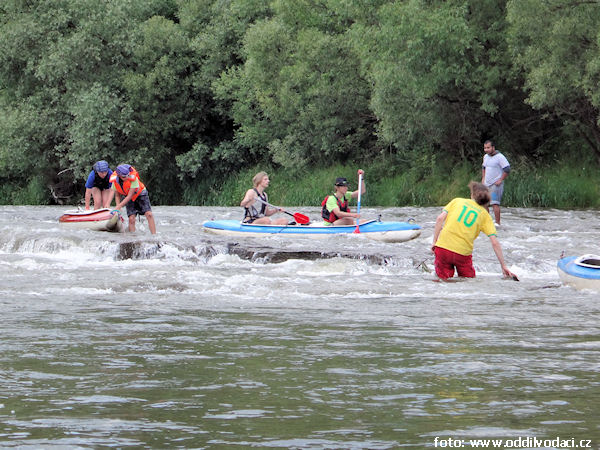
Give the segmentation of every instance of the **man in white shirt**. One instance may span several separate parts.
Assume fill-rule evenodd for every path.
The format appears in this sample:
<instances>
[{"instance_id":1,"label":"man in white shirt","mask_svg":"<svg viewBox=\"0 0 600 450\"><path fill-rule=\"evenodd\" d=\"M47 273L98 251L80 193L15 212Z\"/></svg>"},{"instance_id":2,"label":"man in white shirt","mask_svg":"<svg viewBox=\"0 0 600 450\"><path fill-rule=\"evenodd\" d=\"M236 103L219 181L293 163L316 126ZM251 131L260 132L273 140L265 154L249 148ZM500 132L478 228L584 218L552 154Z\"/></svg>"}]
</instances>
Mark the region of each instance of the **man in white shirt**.
<instances>
[{"instance_id":1,"label":"man in white shirt","mask_svg":"<svg viewBox=\"0 0 600 450\"><path fill-rule=\"evenodd\" d=\"M500 225L500 205L503 192L504 180L509 174L510 170L510 165L505 156L496 150L494 143L490 140L484 141L484 150L485 154L483 158L482 173L481 183L485 184L490 190L491 199L490 204L493 208L496 224Z\"/></svg>"}]
</instances>

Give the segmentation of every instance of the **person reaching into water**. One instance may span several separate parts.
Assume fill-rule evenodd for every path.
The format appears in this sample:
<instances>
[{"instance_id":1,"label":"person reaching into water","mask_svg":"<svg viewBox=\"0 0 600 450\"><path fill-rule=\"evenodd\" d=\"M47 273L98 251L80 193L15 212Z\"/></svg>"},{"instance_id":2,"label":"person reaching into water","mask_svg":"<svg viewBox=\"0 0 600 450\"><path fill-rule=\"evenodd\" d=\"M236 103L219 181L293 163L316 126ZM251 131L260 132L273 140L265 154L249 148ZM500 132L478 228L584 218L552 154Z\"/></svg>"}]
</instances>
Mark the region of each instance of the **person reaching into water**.
<instances>
[{"instance_id":1,"label":"person reaching into water","mask_svg":"<svg viewBox=\"0 0 600 450\"><path fill-rule=\"evenodd\" d=\"M289 220L282 218L272 219L269 217L279 212L284 212L284 209L273 208L268 205L268 197L265 189L269 186L270 182L267 172L259 172L253 178L253 188L248 190L240 204L244 209L244 214L243 223L262 224L287 225Z\"/></svg>"},{"instance_id":2,"label":"person reaching into water","mask_svg":"<svg viewBox=\"0 0 600 450\"><path fill-rule=\"evenodd\" d=\"M113 173L106 161L101 160L94 163L92 170L89 174L85 186L85 209L90 210L90 200L93 199L94 209L107 208L109 207L112 200L110 177Z\"/></svg>"},{"instance_id":3,"label":"person reaching into water","mask_svg":"<svg viewBox=\"0 0 600 450\"><path fill-rule=\"evenodd\" d=\"M516 276L510 271L505 264L501 247L496 235L496 229L489 213L486 208L490 201L490 194L488 188L483 184L472 181L468 184L471 194L471 199L455 198L447 204L437 218L434 228L432 250L435 255L435 271L439 278L445 280L454 276L455 269L459 277L474 278L476 274L472 262L472 255L474 243L480 232L484 232L490 239L494 251L500 263L503 275L517 280Z\"/></svg>"},{"instance_id":4,"label":"person reaching into water","mask_svg":"<svg viewBox=\"0 0 600 450\"><path fill-rule=\"evenodd\" d=\"M152 234L156 234L156 227L150 203L148 192L139 178L139 175L135 168L127 164L120 164L110 178L112 185L112 192L116 197L116 204L115 209L119 210L125 205L129 223L129 232L135 232L135 219L137 214L144 215L148 222L148 226Z\"/></svg>"},{"instance_id":5,"label":"person reaching into water","mask_svg":"<svg viewBox=\"0 0 600 450\"><path fill-rule=\"evenodd\" d=\"M335 182L335 190L333 194L326 196L322 203L322 216L326 225L355 225L355 219L361 218L359 213L352 213L349 207L349 203L352 198L358 198L359 194L359 189L348 193L348 182L346 178L338 177ZM361 191L361 195L367 191L363 177L362 184L359 188ZM358 170L359 175L363 175L364 171L361 169Z\"/></svg>"}]
</instances>

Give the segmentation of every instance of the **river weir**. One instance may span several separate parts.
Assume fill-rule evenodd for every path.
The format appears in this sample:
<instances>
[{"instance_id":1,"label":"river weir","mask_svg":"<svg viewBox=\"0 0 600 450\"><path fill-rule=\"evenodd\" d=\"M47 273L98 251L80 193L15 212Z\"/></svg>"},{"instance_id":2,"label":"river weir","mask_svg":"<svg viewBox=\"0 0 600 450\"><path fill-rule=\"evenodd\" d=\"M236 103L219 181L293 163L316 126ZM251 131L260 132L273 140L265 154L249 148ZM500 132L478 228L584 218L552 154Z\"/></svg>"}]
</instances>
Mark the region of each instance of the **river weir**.
<instances>
[{"instance_id":1,"label":"river weir","mask_svg":"<svg viewBox=\"0 0 600 450\"><path fill-rule=\"evenodd\" d=\"M143 220L134 234L65 229L57 222L65 207L0 206L0 447L39 448L145 447L150 448L361 448L378 449L439 447L472 440L497 439L508 445L527 442L528 448L560 448L560 439L600 446L596 399L600 381L600 294L561 285L555 265L562 254L599 253L600 229L596 212L505 208L498 234L508 266L522 281L504 280L488 239L482 235L476 242L474 256L477 279L444 283L435 279L430 248L434 221L442 208L361 208L362 217L394 221L414 220L424 229L416 240L394 244L373 241L355 234L322 240L281 237L232 238L203 232L204 220L240 218L240 208L153 207L159 234L151 236ZM296 209L316 220L319 214L317 207Z\"/></svg>"}]
</instances>

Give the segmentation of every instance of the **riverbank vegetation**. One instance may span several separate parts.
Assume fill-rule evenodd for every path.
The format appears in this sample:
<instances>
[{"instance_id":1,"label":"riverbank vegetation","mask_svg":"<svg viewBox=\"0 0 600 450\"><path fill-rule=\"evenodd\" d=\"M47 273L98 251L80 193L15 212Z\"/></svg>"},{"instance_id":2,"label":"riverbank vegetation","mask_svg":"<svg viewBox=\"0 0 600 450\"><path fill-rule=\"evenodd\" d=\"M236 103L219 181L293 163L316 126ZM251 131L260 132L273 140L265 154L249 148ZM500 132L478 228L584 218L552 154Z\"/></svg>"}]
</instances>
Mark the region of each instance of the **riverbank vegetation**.
<instances>
[{"instance_id":1,"label":"riverbank vegetation","mask_svg":"<svg viewBox=\"0 0 600 450\"><path fill-rule=\"evenodd\" d=\"M455 196L468 197L469 191L467 185L470 180L481 181L480 166L467 163L452 166L447 162L430 162L429 166L411 167L404 171L395 171L376 165L361 166L365 171L367 193L361 198L364 206L436 206L445 204ZM514 162L511 174L505 183L503 205L515 207L533 207L569 209L600 208L600 173L592 164L586 165L567 161L543 167L535 167L525 160ZM267 168L271 181L268 191L271 203L282 205L319 207L325 196L333 192L333 184L336 177L345 176L349 181L351 190L358 188L357 164L340 164L335 166L305 170ZM214 205L237 206L250 186L253 175L265 167L254 167L240 172L229 178L219 190L211 190L210 186L198 185L184 194L185 204L210 206Z\"/></svg>"},{"instance_id":2,"label":"riverbank vegetation","mask_svg":"<svg viewBox=\"0 0 600 450\"><path fill-rule=\"evenodd\" d=\"M439 205L456 195L466 195L466 182L479 179L483 140L492 138L511 163L512 172L505 186L505 205L571 208L599 207L600 111L600 10L597 3L572 0L193 0L102 1L84 0L37 1L5 0L0 7L0 202L20 204L76 203L82 198L84 178L96 160L105 159L112 165L131 163L139 170L155 204L237 205L254 172L265 169L272 176L271 200L286 205L319 205L337 175L353 179L359 166L367 171L369 190L364 203L375 206Z\"/></svg>"}]
</instances>

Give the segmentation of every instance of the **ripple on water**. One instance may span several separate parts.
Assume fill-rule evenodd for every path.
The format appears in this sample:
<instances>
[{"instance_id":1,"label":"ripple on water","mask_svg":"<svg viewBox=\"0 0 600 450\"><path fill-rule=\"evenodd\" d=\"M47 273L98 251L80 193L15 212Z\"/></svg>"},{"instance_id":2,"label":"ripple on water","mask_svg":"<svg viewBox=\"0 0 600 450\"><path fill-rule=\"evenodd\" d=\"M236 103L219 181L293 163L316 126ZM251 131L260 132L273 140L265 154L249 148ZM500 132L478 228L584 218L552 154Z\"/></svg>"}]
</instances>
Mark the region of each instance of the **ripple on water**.
<instances>
[{"instance_id":1,"label":"ripple on water","mask_svg":"<svg viewBox=\"0 0 600 450\"><path fill-rule=\"evenodd\" d=\"M367 208L365 214L373 212L396 217L412 216L424 226L421 238L397 245L346 239L287 243L282 240L233 242L201 233L198 225L206 218L238 215L233 208L158 207L154 210L160 230L159 243L143 233L119 235L86 232L69 234L55 225L60 208L0 208L0 303L3 315L0 330L0 446L37 447L177 447L372 448L431 447L434 437L472 438L536 436L577 432L599 441L595 399L600 369L597 294L562 286L555 269L559 253L582 254L600 239L600 228L590 227L598 212L506 209L505 222L499 231L505 258L522 282L502 281L498 262L486 237L477 240L474 260L479 277L452 283L434 282L429 245L438 208ZM290 259L276 264L226 253L233 247L251 247L276 253L278 245L302 255L328 252L328 258ZM377 263L338 256L341 251L380 256ZM131 259L119 259L115 251L125 243L132 250Z\"/></svg>"}]
</instances>

